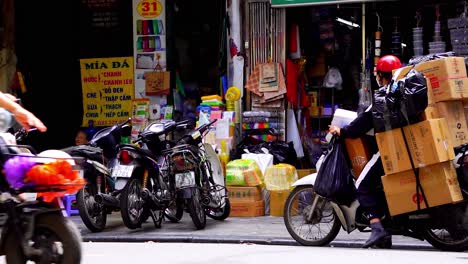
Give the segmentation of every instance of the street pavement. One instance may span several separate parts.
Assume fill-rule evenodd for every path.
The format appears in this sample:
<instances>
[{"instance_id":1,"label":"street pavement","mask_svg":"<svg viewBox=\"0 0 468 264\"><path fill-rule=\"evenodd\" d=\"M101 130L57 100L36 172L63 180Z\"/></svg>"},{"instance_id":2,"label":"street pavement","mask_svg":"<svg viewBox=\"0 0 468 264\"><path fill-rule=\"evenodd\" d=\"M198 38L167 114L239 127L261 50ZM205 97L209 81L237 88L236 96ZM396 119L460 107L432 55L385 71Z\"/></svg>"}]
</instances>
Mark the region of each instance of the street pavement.
<instances>
[{"instance_id":1,"label":"street pavement","mask_svg":"<svg viewBox=\"0 0 468 264\"><path fill-rule=\"evenodd\" d=\"M184 214L184 216L179 223L172 223L168 221L163 222L161 228L156 228L150 218L141 228L133 230L128 229L122 222L119 212L113 212L108 218L106 229L102 232L94 233L90 232L82 222L80 216L72 216L70 217L77 225L85 242L179 242L210 243L247 243L269 245L299 245L288 233L283 221L282 217L269 216L253 217L229 217L223 221L218 221L208 218L206 228L202 230L196 230L188 214ZM367 239L370 233L363 233L356 230L349 234L342 230L337 237L330 245L332 247L361 247ZM431 245L424 241L402 236L393 236L393 248L398 249L410 249L435 250Z\"/></svg>"}]
</instances>

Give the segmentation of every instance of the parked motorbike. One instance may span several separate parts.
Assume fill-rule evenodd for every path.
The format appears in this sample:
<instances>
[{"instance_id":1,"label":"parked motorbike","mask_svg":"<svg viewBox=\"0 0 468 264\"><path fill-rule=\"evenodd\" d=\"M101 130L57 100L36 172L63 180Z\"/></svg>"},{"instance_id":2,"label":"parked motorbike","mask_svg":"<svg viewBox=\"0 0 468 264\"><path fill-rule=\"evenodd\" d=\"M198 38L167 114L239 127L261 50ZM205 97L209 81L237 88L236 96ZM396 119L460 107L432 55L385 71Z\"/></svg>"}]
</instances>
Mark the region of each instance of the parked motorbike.
<instances>
[{"instance_id":1,"label":"parked motorbike","mask_svg":"<svg viewBox=\"0 0 468 264\"><path fill-rule=\"evenodd\" d=\"M163 151L168 161L169 167L170 184L176 193L178 208L186 209L190 215L194 224L197 229L203 229L206 225L206 215L217 220L224 220L230 215L230 203L225 185L223 171L218 157L211 144L203 143L203 139L210 127L216 120L203 125L181 138L174 147Z\"/></svg>"},{"instance_id":2,"label":"parked motorbike","mask_svg":"<svg viewBox=\"0 0 468 264\"><path fill-rule=\"evenodd\" d=\"M160 227L166 210L174 204L174 196L169 187L166 174L162 173L161 166L164 161L161 151L174 145L175 144L166 137L178 128L189 125L188 119L177 123L171 120L162 122L154 122L145 127L133 144L121 144L118 146L119 152L119 162L114 168L112 174L116 179L116 189L121 190L120 201L120 206L122 218L124 223L128 228L133 229L139 228L144 221L149 217L151 217L156 227Z\"/></svg>"},{"instance_id":3,"label":"parked motorbike","mask_svg":"<svg viewBox=\"0 0 468 264\"><path fill-rule=\"evenodd\" d=\"M87 181L87 185L76 194L77 206L80 217L87 228L93 232L100 232L105 228L107 220L107 215L120 209L120 203L118 198L120 193L115 187L115 180L111 175L111 171L117 160L118 151L117 146L120 143L123 136L130 136L131 128L130 122L131 118L110 127L99 130L86 145L73 146L63 150L73 156L77 156L86 158L86 163L84 166L84 176Z\"/></svg>"},{"instance_id":4,"label":"parked motorbike","mask_svg":"<svg viewBox=\"0 0 468 264\"><path fill-rule=\"evenodd\" d=\"M357 229L361 232L369 232L369 222L364 215L358 201L354 201L348 206L334 202L320 196L314 192L314 183L318 174L314 173L298 180L293 185L293 189L286 200L284 208L284 221L289 234L299 243L306 246L325 246L335 239L341 228L350 233ZM393 235L403 235L426 241L437 249L449 251L463 251L468 249L468 170L468 143L455 148L456 157L453 162L456 168L459 182L464 198L464 202L433 207L387 218L383 222Z\"/></svg>"},{"instance_id":5,"label":"parked motorbike","mask_svg":"<svg viewBox=\"0 0 468 264\"><path fill-rule=\"evenodd\" d=\"M11 186L7 180L6 173L12 173L10 166L7 171L4 166L10 158L31 158L38 164L58 160L55 158L64 159L74 165L74 170L79 170L84 161L82 158L73 158L64 152L57 150L43 152L36 155L36 151L29 145L17 145L15 138L9 133L0 133L0 165L2 169L0 177L0 211L7 214L7 219L2 229L0 244L0 254L5 256L7 263L25 263L30 260L39 263L81 263L81 234L73 222L65 217L62 212L63 204L59 195L49 199L35 197L40 194L49 195L66 191L67 185L25 185ZM15 133L18 139L26 134L23 129L20 133ZM61 156L51 156L57 153Z\"/></svg>"}]
</instances>

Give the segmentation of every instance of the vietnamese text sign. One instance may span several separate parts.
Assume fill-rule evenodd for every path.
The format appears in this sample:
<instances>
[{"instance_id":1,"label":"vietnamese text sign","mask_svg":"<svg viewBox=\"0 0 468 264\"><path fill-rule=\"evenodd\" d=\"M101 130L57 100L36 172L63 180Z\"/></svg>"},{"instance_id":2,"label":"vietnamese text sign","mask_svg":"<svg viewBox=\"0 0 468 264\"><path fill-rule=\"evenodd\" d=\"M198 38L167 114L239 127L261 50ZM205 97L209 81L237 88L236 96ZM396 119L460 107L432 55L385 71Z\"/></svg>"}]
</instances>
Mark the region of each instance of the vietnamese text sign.
<instances>
[{"instance_id":1,"label":"vietnamese text sign","mask_svg":"<svg viewBox=\"0 0 468 264\"><path fill-rule=\"evenodd\" d=\"M297 6L317 5L336 4L342 4L353 3L370 2L375 1L373 2L382 1L380 0L271 0L271 3L272 7L276 7Z\"/></svg>"},{"instance_id":2,"label":"vietnamese text sign","mask_svg":"<svg viewBox=\"0 0 468 264\"><path fill-rule=\"evenodd\" d=\"M95 126L110 126L114 124L125 120L131 117L132 113L132 101L134 98L134 85L133 80L134 74L133 57L118 57L114 58L103 58L81 59L80 62L83 100L83 117L82 126L88 126L88 121L93 120Z\"/></svg>"}]
</instances>

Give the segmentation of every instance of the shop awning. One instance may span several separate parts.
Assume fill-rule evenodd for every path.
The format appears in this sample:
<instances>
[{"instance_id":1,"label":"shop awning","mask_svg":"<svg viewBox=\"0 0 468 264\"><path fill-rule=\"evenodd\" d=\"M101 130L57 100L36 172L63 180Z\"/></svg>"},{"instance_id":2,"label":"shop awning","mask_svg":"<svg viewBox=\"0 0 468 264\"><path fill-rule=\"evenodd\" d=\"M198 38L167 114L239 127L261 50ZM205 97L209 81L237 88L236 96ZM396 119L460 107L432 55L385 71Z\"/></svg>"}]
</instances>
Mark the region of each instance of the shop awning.
<instances>
[{"instance_id":1,"label":"shop awning","mask_svg":"<svg viewBox=\"0 0 468 264\"><path fill-rule=\"evenodd\" d=\"M354 3L371 2L375 2L378 0L270 0L271 2L271 6L274 8L278 8L292 6L290 7L297 6L306 6L316 5L337 4L349 4Z\"/></svg>"}]
</instances>

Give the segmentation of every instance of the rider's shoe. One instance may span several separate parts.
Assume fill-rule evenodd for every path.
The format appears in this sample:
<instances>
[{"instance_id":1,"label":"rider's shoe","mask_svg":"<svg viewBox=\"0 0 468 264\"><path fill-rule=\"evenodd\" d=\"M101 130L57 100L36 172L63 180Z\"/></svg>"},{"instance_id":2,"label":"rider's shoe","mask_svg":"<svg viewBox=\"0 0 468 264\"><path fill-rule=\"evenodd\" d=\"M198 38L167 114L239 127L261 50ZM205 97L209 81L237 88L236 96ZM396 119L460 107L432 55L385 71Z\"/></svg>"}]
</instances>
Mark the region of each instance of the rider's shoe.
<instances>
[{"instance_id":1,"label":"rider's shoe","mask_svg":"<svg viewBox=\"0 0 468 264\"><path fill-rule=\"evenodd\" d=\"M382 249L391 249L392 247L392 240L391 236L390 236L386 238L381 242L376 244L375 247L375 248Z\"/></svg>"},{"instance_id":2,"label":"rider's shoe","mask_svg":"<svg viewBox=\"0 0 468 264\"><path fill-rule=\"evenodd\" d=\"M391 234L387 231L384 228L380 222L369 224L372 230L370 238L364 243L363 248L368 248L382 243L386 244L384 243L389 240L391 244Z\"/></svg>"}]
</instances>

